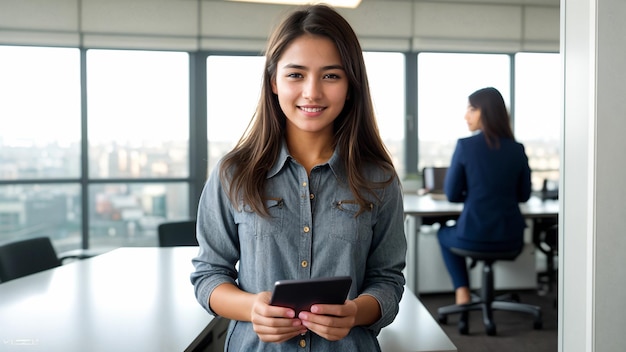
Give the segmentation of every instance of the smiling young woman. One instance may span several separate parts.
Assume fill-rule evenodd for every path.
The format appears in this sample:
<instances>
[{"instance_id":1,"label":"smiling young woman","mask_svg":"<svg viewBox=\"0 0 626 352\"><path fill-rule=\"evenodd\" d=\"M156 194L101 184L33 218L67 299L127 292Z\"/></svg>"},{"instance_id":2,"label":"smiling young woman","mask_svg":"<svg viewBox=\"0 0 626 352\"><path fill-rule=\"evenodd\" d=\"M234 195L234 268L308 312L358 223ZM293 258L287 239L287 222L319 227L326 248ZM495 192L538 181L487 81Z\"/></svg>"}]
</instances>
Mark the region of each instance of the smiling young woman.
<instances>
[{"instance_id":1,"label":"smiling young woman","mask_svg":"<svg viewBox=\"0 0 626 352\"><path fill-rule=\"evenodd\" d=\"M324 5L313 5L296 9L283 20L270 37L267 48L261 95L251 124L234 149L227 154L209 176L198 207L197 232L200 251L194 260L195 270L191 276L198 300L209 312L231 320L226 342L226 351L289 351L306 348L310 351L380 351L376 334L395 319L405 282L402 271L405 267L406 241L404 233L402 193L398 176L378 132L361 48L353 29L334 9ZM347 300L342 304L316 304L296 316L293 309L269 305L273 284L279 280L320 278L350 275L352 283Z\"/></svg>"}]
</instances>

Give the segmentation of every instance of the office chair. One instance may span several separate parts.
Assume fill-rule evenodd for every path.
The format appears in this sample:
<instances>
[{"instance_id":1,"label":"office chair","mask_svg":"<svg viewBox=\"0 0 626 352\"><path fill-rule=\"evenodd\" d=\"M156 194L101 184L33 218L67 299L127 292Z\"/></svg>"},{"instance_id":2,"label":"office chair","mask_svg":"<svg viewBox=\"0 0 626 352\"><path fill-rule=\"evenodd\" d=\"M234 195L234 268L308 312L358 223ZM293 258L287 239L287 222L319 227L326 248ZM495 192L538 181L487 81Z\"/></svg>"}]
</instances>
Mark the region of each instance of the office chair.
<instances>
[{"instance_id":1,"label":"office chair","mask_svg":"<svg viewBox=\"0 0 626 352\"><path fill-rule=\"evenodd\" d=\"M162 223L158 226L159 246L162 247L185 246L199 246L196 236L196 220L190 220L188 221L183 221Z\"/></svg>"},{"instance_id":2,"label":"office chair","mask_svg":"<svg viewBox=\"0 0 626 352\"><path fill-rule=\"evenodd\" d=\"M478 310L482 310L484 323L487 335L491 336L496 335L496 326L493 319L493 311L497 310L514 311L532 314L534 317L534 329L542 329L542 316L540 307L519 302L515 295L505 295L495 297L493 266L494 262L501 260L513 260L520 254L521 250L510 251L506 252L479 252L471 251L455 248L450 248L453 253L472 259L471 268L475 266L478 261L483 262L482 283L479 297L474 296L470 303L461 305L451 305L438 308L438 321L443 324L446 324L448 315L459 313L461 314L458 324L459 333L466 336L469 332L468 315L470 311Z\"/></svg>"},{"instance_id":3,"label":"office chair","mask_svg":"<svg viewBox=\"0 0 626 352\"><path fill-rule=\"evenodd\" d=\"M533 220L532 234L533 232L533 243L538 250L545 254L546 258L546 270L537 273L537 278L539 285L539 293L544 294L552 291L557 281L558 272L555 266L555 258L558 254L558 218L537 218Z\"/></svg>"},{"instance_id":4,"label":"office chair","mask_svg":"<svg viewBox=\"0 0 626 352\"><path fill-rule=\"evenodd\" d=\"M546 270L538 273L539 293L542 294L552 292L557 280L557 276L558 272L555 266L555 258L558 254L558 217L553 217L549 218L534 218L532 229L532 241L536 248L546 256ZM548 179L544 179L540 195L541 201L550 200L558 200L558 188L554 189L547 189Z\"/></svg>"},{"instance_id":5,"label":"office chair","mask_svg":"<svg viewBox=\"0 0 626 352\"><path fill-rule=\"evenodd\" d=\"M4 282L49 269L60 266L62 262L58 257L49 237L38 237L7 243L0 246L0 282Z\"/></svg>"}]
</instances>

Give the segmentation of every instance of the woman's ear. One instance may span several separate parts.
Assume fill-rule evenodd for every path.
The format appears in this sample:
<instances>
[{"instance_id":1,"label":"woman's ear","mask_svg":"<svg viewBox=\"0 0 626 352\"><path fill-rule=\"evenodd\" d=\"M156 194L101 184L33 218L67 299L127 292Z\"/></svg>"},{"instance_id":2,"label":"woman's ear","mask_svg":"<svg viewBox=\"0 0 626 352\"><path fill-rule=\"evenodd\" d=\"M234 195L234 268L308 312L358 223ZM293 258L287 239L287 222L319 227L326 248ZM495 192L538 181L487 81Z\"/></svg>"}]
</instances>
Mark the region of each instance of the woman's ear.
<instances>
[{"instance_id":1,"label":"woman's ear","mask_svg":"<svg viewBox=\"0 0 626 352\"><path fill-rule=\"evenodd\" d=\"M271 79L272 92L277 95L278 93L277 94L278 89L277 88L276 79L274 78Z\"/></svg>"}]
</instances>

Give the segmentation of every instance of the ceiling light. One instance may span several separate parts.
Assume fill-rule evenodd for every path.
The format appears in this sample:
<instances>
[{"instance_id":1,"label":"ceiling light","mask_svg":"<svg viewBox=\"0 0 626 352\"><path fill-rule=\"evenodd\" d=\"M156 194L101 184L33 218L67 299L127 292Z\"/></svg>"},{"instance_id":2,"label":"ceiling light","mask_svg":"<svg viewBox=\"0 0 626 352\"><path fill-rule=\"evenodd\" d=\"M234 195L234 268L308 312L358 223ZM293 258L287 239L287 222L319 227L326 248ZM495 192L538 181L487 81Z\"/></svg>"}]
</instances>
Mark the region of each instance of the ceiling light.
<instances>
[{"instance_id":1,"label":"ceiling light","mask_svg":"<svg viewBox=\"0 0 626 352\"><path fill-rule=\"evenodd\" d=\"M324 3L329 5L335 7L356 8L360 4L361 0L327 0L323 1L305 0L230 0L228 1L245 2L262 3L271 4L294 5L303 5L315 3Z\"/></svg>"}]
</instances>

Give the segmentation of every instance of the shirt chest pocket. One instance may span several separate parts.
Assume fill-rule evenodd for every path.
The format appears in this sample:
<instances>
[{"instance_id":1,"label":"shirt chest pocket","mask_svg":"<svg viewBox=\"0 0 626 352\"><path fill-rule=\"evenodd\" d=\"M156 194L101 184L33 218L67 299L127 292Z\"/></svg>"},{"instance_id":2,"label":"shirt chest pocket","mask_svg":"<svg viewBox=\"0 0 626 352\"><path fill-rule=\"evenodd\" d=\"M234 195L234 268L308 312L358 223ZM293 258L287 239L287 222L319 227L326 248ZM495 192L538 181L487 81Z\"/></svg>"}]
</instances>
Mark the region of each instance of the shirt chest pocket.
<instances>
[{"instance_id":1,"label":"shirt chest pocket","mask_svg":"<svg viewBox=\"0 0 626 352\"><path fill-rule=\"evenodd\" d=\"M371 220L371 209L362 210L359 215L360 205L353 200L341 200L339 201L334 201L331 206L331 224L330 237L353 243L360 241L369 241L372 235Z\"/></svg>"},{"instance_id":2,"label":"shirt chest pocket","mask_svg":"<svg viewBox=\"0 0 626 352\"><path fill-rule=\"evenodd\" d=\"M265 201L266 206L270 215L269 217L264 217L254 213L249 205L243 205L243 211L238 213L235 220L237 221L239 228L240 235L247 237L277 237L282 235L284 212L284 203L283 199L277 198L272 198Z\"/></svg>"}]
</instances>

